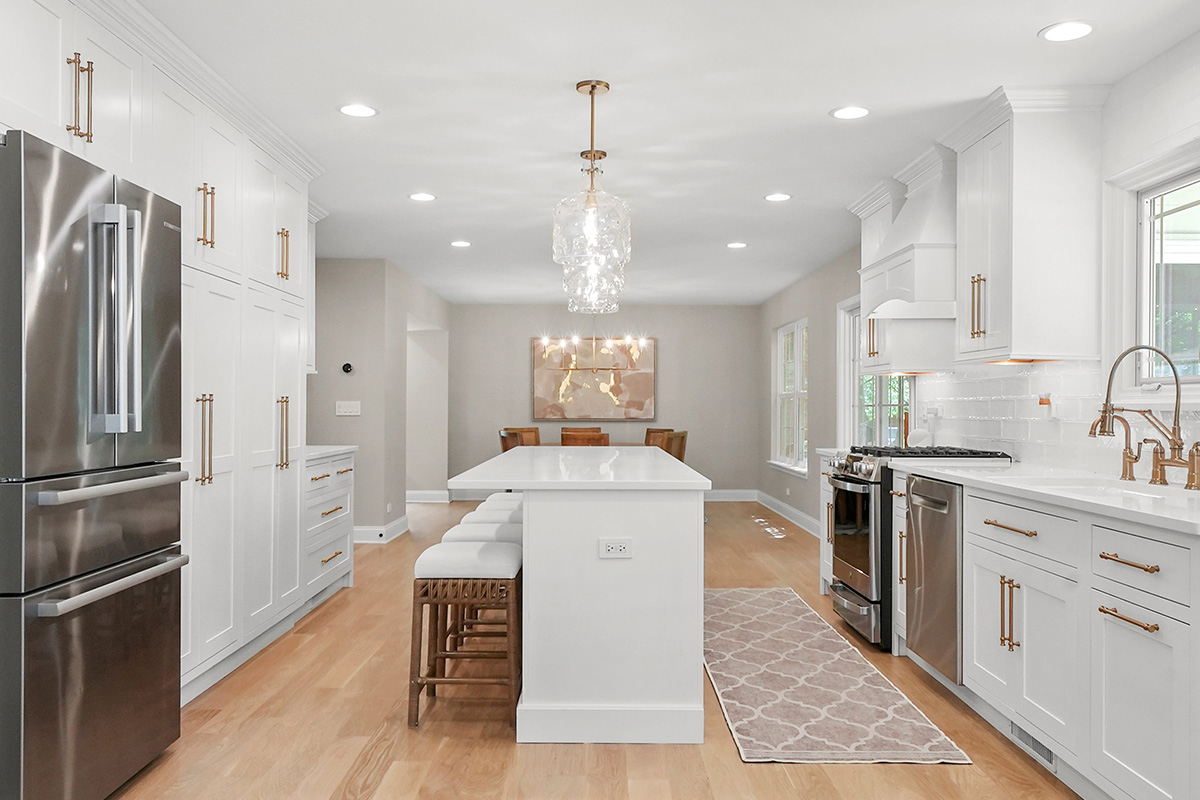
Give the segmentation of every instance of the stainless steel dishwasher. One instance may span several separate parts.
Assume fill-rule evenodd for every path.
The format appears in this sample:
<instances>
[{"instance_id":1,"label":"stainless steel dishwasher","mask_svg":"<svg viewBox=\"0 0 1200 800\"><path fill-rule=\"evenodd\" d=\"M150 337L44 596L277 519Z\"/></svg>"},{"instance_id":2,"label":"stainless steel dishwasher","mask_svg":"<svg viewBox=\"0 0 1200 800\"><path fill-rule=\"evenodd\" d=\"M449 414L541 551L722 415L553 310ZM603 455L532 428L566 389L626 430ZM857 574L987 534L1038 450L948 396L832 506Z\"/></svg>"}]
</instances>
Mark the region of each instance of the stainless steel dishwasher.
<instances>
[{"instance_id":1,"label":"stainless steel dishwasher","mask_svg":"<svg viewBox=\"0 0 1200 800\"><path fill-rule=\"evenodd\" d=\"M958 485L910 474L907 481L907 520L906 559L907 648L958 685L962 685L962 488Z\"/></svg>"}]
</instances>

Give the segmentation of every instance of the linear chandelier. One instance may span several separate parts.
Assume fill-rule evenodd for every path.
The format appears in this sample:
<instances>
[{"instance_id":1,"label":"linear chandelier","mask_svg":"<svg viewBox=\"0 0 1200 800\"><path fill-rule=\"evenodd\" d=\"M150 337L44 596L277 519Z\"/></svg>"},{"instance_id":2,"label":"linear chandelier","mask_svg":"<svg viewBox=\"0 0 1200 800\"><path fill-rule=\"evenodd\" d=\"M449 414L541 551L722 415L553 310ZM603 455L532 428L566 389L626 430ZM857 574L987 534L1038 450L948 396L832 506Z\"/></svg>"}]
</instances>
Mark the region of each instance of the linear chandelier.
<instances>
[{"instance_id":1,"label":"linear chandelier","mask_svg":"<svg viewBox=\"0 0 1200 800\"><path fill-rule=\"evenodd\" d=\"M553 260L564 268L563 285L568 298L568 310L577 313L598 314L617 312L625 280L624 269L631 256L630 211L626 201L601 189L598 178L602 172L596 163L608 154L595 148L595 97L609 92L609 83L597 80L588 80L577 83L576 91L589 95L591 108L590 148L579 154L587 163L582 171L587 177L587 188L563 199L554 207Z\"/></svg>"}]
</instances>

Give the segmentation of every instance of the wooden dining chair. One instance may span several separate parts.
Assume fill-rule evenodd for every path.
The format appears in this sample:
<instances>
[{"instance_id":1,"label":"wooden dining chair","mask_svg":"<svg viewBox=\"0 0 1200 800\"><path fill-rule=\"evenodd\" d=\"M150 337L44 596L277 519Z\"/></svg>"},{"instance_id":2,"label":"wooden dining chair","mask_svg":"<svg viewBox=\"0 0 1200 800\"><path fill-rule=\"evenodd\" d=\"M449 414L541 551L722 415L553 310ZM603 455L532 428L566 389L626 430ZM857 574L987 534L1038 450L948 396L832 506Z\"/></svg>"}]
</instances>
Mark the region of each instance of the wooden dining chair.
<instances>
[{"instance_id":1,"label":"wooden dining chair","mask_svg":"<svg viewBox=\"0 0 1200 800\"><path fill-rule=\"evenodd\" d=\"M684 459L687 437L687 431L673 431L668 433L664 434L664 440L661 446L664 450L682 462Z\"/></svg>"},{"instance_id":2,"label":"wooden dining chair","mask_svg":"<svg viewBox=\"0 0 1200 800\"><path fill-rule=\"evenodd\" d=\"M540 445L540 432L538 428L534 427L505 427L503 431L519 434L519 444L527 446L536 446Z\"/></svg>"},{"instance_id":3,"label":"wooden dining chair","mask_svg":"<svg viewBox=\"0 0 1200 800\"><path fill-rule=\"evenodd\" d=\"M674 429L664 428L648 428L645 433L645 437L644 442L645 446L658 446L662 448L665 434L673 432Z\"/></svg>"},{"instance_id":4,"label":"wooden dining chair","mask_svg":"<svg viewBox=\"0 0 1200 800\"><path fill-rule=\"evenodd\" d=\"M502 452L506 452L511 449L522 444L520 434L516 432L503 429L499 431L500 443Z\"/></svg>"},{"instance_id":5,"label":"wooden dining chair","mask_svg":"<svg viewBox=\"0 0 1200 800\"><path fill-rule=\"evenodd\" d=\"M562 433L561 445L566 446L609 446L609 435L596 431L574 431L564 430Z\"/></svg>"},{"instance_id":6,"label":"wooden dining chair","mask_svg":"<svg viewBox=\"0 0 1200 800\"><path fill-rule=\"evenodd\" d=\"M561 430L561 444L566 445L565 437L569 434L588 433L599 433L602 429L599 427L574 427L564 426Z\"/></svg>"}]
</instances>

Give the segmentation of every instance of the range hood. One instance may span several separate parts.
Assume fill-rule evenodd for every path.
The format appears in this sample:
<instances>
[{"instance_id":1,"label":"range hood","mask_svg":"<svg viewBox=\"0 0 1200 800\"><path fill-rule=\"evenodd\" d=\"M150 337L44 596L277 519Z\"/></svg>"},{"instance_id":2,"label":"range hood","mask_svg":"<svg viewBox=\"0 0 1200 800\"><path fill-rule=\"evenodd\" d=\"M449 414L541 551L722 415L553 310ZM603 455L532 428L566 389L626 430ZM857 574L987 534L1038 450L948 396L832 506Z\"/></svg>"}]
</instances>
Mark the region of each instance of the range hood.
<instances>
[{"instance_id":1,"label":"range hood","mask_svg":"<svg viewBox=\"0 0 1200 800\"><path fill-rule=\"evenodd\" d=\"M872 261L860 270L861 307L863 315L886 319L953 319L956 313L955 251L956 245L956 164L954 151L936 145L894 177L906 187L904 203L875 248ZM861 201L850 208L858 214L863 205Z\"/></svg>"}]
</instances>

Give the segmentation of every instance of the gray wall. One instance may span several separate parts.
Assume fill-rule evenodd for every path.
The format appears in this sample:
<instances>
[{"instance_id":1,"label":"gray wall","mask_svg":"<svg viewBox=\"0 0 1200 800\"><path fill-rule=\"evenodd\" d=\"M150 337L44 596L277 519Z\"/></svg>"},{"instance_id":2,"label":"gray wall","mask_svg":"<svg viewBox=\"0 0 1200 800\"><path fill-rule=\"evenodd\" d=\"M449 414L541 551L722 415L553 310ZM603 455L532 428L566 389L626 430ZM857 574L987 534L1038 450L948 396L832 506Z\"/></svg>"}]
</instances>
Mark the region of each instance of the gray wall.
<instances>
[{"instance_id":1,"label":"gray wall","mask_svg":"<svg viewBox=\"0 0 1200 800\"><path fill-rule=\"evenodd\" d=\"M317 261L316 374L309 376L307 434L309 444L358 444L355 477L355 524L359 526L384 526L405 515L406 469L407 359L409 325L444 329L449 320L449 305L392 263L382 260L321 259ZM363 411L361 417L335 417L335 400L359 400ZM354 372L347 374L340 368L345 361L353 364Z\"/></svg>"},{"instance_id":2,"label":"gray wall","mask_svg":"<svg viewBox=\"0 0 1200 800\"><path fill-rule=\"evenodd\" d=\"M685 461L713 480L714 489L756 489L765 392L764 361L756 352L761 345L759 306L623 306L618 314L596 316L596 336L638 334L657 338L656 420L651 423L621 422L599 423L614 441L642 441L646 427L668 427L689 432ZM545 442L557 443L562 422L531 423L531 337L593 334L592 318L566 312L565 305L451 305L450 346L450 441L449 470L452 476L499 453L498 430L503 427L537 425Z\"/></svg>"},{"instance_id":3,"label":"gray wall","mask_svg":"<svg viewBox=\"0 0 1200 800\"><path fill-rule=\"evenodd\" d=\"M443 330L409 330L408 335L407 394L407 442L406 487L408 491L445 491L448 477L448 429L449 333Z\"/></svg>"},{"instance_id":4,"label":"gray wall","mask_svg":"<svg viewBox=\"0 0 1200 800\"><path fill-rule=\"evenodd\" d=\"M836 304L859 293L860 250L856 247L763 303L758 340L759 363L764 389L760 406L763 423L759 431L758 447L754 449L758 489L819 520L819 472L815 448L836 446ZM772 359L777 327L807 317L809 328L809 472L806 479L769 467L767 461L771 452L771 416L773 412Z\"/></svg>"}]
</instances>

